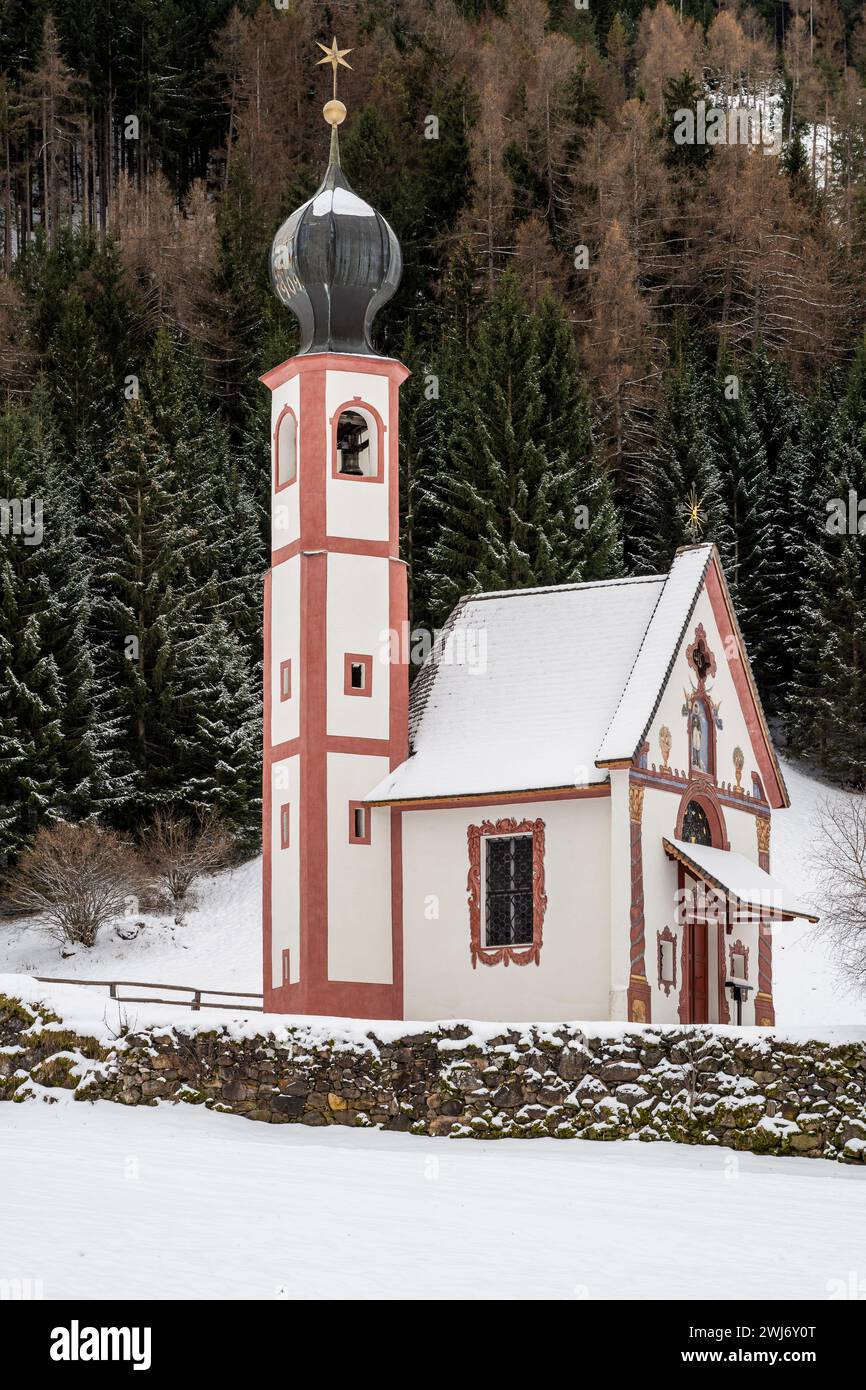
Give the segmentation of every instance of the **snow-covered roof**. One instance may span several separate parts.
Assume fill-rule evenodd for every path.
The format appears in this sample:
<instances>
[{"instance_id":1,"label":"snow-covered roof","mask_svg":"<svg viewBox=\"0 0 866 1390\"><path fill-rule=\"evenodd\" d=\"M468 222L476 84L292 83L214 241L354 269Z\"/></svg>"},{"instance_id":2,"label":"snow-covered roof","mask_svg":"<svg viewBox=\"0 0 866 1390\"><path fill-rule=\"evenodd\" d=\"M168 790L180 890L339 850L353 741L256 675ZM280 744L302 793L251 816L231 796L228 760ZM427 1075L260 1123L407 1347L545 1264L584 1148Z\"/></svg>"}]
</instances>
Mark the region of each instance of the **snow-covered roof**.
<instances>
[{"instance_id":1,"label":"snow-covered roof","mask_svg":"<svg viewBox=\"0 0 866 1390\"><path fill-rule=\"evenodd\" d=\"M441 640L413 685L410 709L411 756L370 791L369 801L422 800L453 796L574 787L607 781L607 770L595 767L598 750L618 705L669 576L651 576L584 584L482 594L463 599L454 612ZM671 650L682 621L669 630Z\"/></svg>"},{"instance_id":2,"label":"snow-covered roof","mask_svg":"<svg viewBox=\"0 0 866 1390\"><path fill-rule=\"evenodd\" d=\"M777 880L751 860L737 852L663 837L663 846L668 855L679 860L693 873L743 907L760 911L765 915L806 918L811 921L818 920L813 908L798 903L790 892Z\"/></svg>"},{"instance_id":3,"label":"snow-covered roof","mask_svg":"<svg viewBox=\"0 0 866 1390\"><path fill-rule=\"evenodd\" d=\"M452 614L441 638L413 685L410 700L410 757L369 792L368 802L424 801L447 797L564 789L607 782L609 765L628 765L635 756L655 713L715 552L711 543L679 549L667 575L480 594L462 599ZM744 664L758 719L766 737L770 770L775 772L784 805L787 797L743 647ZM717 569L723 596L728 596L721 569Z\"/></svg>"},{"instance_id":4,"label":"snow-covered roof","mask_svg":"<svg viewBox=\"0 0 866 1390\"><path fill-rule=\"evenodd\" d=\"M599 764L632 759L650 724L692 612L712 555L712 546L708 544L686 548L677 552L614 715L596 755Z\"/></svg>"}]
</instances>

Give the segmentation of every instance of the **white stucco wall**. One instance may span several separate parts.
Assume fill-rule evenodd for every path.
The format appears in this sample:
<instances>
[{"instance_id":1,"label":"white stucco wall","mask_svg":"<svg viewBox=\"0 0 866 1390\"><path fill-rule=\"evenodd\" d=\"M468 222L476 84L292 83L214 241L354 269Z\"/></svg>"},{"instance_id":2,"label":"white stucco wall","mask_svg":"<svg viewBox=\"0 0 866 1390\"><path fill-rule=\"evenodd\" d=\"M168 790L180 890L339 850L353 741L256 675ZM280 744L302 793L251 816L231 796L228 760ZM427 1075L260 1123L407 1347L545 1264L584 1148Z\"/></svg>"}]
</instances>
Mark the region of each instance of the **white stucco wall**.
<instances>
[{"instance_id":1,"label":"white stucco wall","mask_svg":"<svg viewBox=\"0 0 866 1390\"><path fill-rule=\"evenodd\" d=\"M327 559L328 683L328 733L332 735L387 739L389 735L389 676L387 632L389 621L389 559L380 557L331 553ZM345 694L345 656L348 652L372 656L372 683L370 696ZM365 790L376 784L372 778Z\"/></svg>"},{"instance_id":2,"label":"white stucco wall","mask_svg":"<svg viewBox=\"0 0 866 1390\"><path fill-rule=\"evenodd\" d=\"M282 950L290 949L290 983L296 983L300 977L299 928L299 816L301 812L299 793L299 758L295 756L272 765L271 774L272 816L271 829L272 985L279 988L283 983ZM290 803L290 844L284 850L281 844L281 805Z\"/></svg>"},{"instance_id":3,"label":"white stucco wall","mask_svg":"<svg viewBox=\"0 0 866 1390\"><path fill-rule=\"evenodd\" d=\"M300 557L296 556L273 568L271 580L271 730L272 746L299 737L299 697L301 673L299 656L300 624ZM281 662L291 659L291 697L285 701L281 699L280 676Z\"/></svg>"},{"instance_id":4,"label":"white stucco wall","mask_svg":"<svg viewBox=\"0 0 866 1390\"><path fill-rule=\"evenodd\" d=\"M387 540L389 526L388 409L390 381L386 375L328 370L326 384L326 400L328 427L326 465L326 509L328 534L337 537L350 537L363 540ZM332 454L333 434L330 424L334 412L348 402L350 408L355 397L359 398L359 404L370 404L382 418L384 465L382 483L332 477Z\"/></svg>"},{"instance_id":5,"label":"white stucco wall","mask_svg":"<svg viewBox=\"0 0 866 1390\"><path fill-rule=\"evenodd\" d=\"M391 908L390 839L390 810L383 808L367 808L371 819L370 845L349 843L349 801L361 801L372 784L384 777L389 765L386 758L330 753L328 757L328 973L331 980L391 984L393 977Z\"/></svg>"},{"instance_id":6,"label":"white stucco wall","mask_svg":"<svg viewBox=\"0 0 866 1390\"><path fill-rule=\"evenodd\" d=\"M610 929L609 946L610 967L609 972L609 994L607 1012L597 1016L620 1020L628 1019L628 991L630 972L631 843L629 805L629 769L610 769L611 797L606 804L609 818L609 865L608 869Z\"/></svg>"},{"instance_id":7,"label":"white stucco wall","mask_svg":"<svg viewBox=\"0 0 866 1390\"><path fill-rule=\"evenodd\" d=\"M605 798L495 806L407 811L403 813L404 885L404 1009L408 1018L459 1017L512 1020L597 1019L607 1017L609 980L609 801ZM507 818L545 821L545 884L547 900L540 965L471 965L467 879L469 868L467 830L470 825Z\"/></svg>"}]
</instances>

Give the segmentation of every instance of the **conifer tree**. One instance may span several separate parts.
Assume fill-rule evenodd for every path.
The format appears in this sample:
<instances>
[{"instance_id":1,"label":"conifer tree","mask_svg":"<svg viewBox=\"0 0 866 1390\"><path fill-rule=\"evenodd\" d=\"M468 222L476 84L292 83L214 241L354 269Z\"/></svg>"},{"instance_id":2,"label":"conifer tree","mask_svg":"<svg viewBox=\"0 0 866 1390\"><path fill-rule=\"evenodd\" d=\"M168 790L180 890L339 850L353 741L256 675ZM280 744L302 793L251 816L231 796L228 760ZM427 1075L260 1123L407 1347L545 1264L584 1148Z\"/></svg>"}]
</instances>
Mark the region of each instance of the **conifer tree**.
<instances>
[{"instance_id":1,"label":"conifer tree","mask_svg":"<svg viewBox=\"0 0 866 1390\"><path fill-rule=\"evenodd\" d=\"M794 746L800 754L816 760L831 775L848 784L862 784L866 776L866 547L866 518L858 513L859 502L866 497L866 342L860 348L850 372L847 389L831 419L823 465L812 490L805 544L805 574L799 666L789 702L789 725Z\"/></svg>"},{"instance_id":2,"label":"conifer tree","mask_svg":"<svg viewBox=\"0 0 866 1390\"><path fill-rule=\"evenodd\" d=\"M451 382L454 400L449 428L439 440L436 489L441 513L441 532L430 557L432 606L437 619L442 622L463 592L578 581L611 573L617 562L615 522L604 480L594 473L588 457L589 441L585 407L573 371L576 367L573 346L566 346L567 327L551 304L533 316L522 300L513 276L502 279L470 342L469 359Z\"/></svg>"},{"instance_id":3,"label":"conifer tree","mask_svg":"<svg viewBox=\"0 0 866 1390\"><path fill-rule=\"evenodd\" d=\"M645 573L666 572L678 547L710 540L724 545L727 539L726 519L712 443L708 385L688 348L680 346L675 365L667 379L656 431L658 440L644 468L638 492L638 514L632 520L637 571Z\"/></svg>"},{"instance_id":4,"label":"conifer tree","mask_svg":"<svg viewBox=\"0 0 866 1390\"><path fill-rule=\"evenodd\" d=\"M772 659L772 636L767 629L767 614L773 603L769 558L770 531L768 466L765 447L739 374L731 372L723 358L714 385L713 433L719 480L719 491L727 523L720 547L733 602L759 685L762 680L766 659Z\"/></svg>"},{"instance_id":5,"label":"conifer tree","mask_svg":"<svg viewBox=\"0 0 866 1390\"><path fill-rule=\"evenodd\" d=\"M102 712L87 637L90 608L89 579L77 530L74 497L59 461L57 443L44 392L39 391L26 410L10 407L0 418L0 493L6 510L0 553L0 763L3 785L0 814L0 858L14 854L43 822L61 818L81 818L108 806L111 799L108 764L111 729Z\"/></svg>"},{"instance_id":6,"label":"conifer tree","mask_svg":"<svg viewBox=\"0 0 866 1390\"><path fill-rule=\"evenodd\" d=\"M201 585L198 573L202 549L198 517L210 500L190 491L172 470L171 458L143 402L129 402L108 455L106 471L95 507L97 620L101 659L112 711L122 729L117 761L128 785L117 814L121 825L137 826L157 806L188 812L217 804L251 843L258 819L260 762L258 698L238 636L225 625L210 584Z\"/></svg>"},{"instance_id":7,"label":"conifer tree","mask_svg":"<svg viewBox=\"0 0 866 1390\"><path fill-rule=\"evenodd\" d=\"M404 336L400 357L411 373L401 388L400 409L400 467L401 553L408 566L410 622L414 628L430 630L434 625L430 588L430 559L441 524L441 508L436 486L436 477L439 458L437 443L440 434L447 431L448 401L453 399L451 369L446 346L440 342L435 353L430 343L421 345L410 326Z\"/></svg>"},{"instance_id":8,"label":"conifer tree","mask_svg":"<svg viewBox=\"0 0 866 1390\"><path fill-rule=\"evenodd\" d=\"M261 654L260 583L269 558L264 539L269 520L248 481L255 468L242 446L232 446L228 427L208 398L204 366L199 353L165 328L159 332L142 372L141 391L151 420L166 451L175 487L182 491L196 530L188 554L189 573L200 587L200 603L246 641L251 665L258 663ZM262 480L269 501L269 467L266 461ZM269 422L264 431L265 445L270 435Z\"/></svg>"},{"instance_id":9,"label":"conifer tree","mask_svg":"<svg viewBox=\"0 0 866 1390\"><path fill-rule=\"evenodd\" d=\"M783 363L773 359L762 349L751 358L743 375L748 408L761 438L767 464L766 516L767 531L763 577L765 600L761 605L760 628L756 641L759 654L758 685L767 712L780 717L794 671L803 579L802 452L802 408Z\"/></svg>"}]
</instances>

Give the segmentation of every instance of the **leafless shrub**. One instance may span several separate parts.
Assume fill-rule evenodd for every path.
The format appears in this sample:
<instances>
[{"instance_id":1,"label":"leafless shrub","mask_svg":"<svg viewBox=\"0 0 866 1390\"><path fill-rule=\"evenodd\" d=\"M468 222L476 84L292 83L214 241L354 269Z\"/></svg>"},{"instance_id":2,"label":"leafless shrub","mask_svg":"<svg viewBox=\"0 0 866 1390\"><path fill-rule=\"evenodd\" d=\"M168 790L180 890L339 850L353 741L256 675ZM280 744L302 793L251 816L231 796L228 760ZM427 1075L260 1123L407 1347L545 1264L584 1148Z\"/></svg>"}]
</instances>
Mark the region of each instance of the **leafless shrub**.
<instances>
[{"instance_id":1,"label":"leafless shrub","mask_svg":"<svg viewBox=\"0 0 866 1390\"><path fill-rule=\"evenodd\" d=\"M129 899L135 893L139 878L137 861L133 848L115 832L92 825L60 822L40 829L7 878L5 888L9 901L14 907L44 919L52 935L61 942L92 947L101 928L125 913Z\"/></svg>"},{"instance_id":2,"label":"leafless shrub","mask_svg":"<svg viewBox=\"0 0 866 1390\"><path fill-rule=\"evenodd\" d=\"M858 989L866 990L866 788L861 793L845 797L823 798L819 805L817 821L818 837L809 859L815 872L822 911L822 921L817 929L826 937L843 973Z\"/></svg>"},{"instance_id":3,"label":"leafless shrub","mask_svg":"<svg viewBox=\"0 0 866 1390\"><path fill-rule=\"evenodd\" d=\"M211 812L196 821L169 813L157 812L153 822L142 835L142 851L145 870L153 884L159 899L173 910L176 924L182 924L186 911L191 904L191 890L198 879L226 867L234 857L234 841L231 831L217 812Z\"/></svg>"}]
</instances>

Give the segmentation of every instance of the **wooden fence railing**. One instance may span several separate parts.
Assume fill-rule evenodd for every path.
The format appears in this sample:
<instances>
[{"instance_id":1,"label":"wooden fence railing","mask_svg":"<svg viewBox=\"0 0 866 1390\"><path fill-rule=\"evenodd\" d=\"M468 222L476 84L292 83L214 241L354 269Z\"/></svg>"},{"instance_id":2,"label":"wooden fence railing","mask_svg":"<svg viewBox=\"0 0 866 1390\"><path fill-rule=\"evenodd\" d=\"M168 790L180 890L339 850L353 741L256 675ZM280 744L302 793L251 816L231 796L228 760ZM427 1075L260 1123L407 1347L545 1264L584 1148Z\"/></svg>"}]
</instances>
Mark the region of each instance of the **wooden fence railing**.
<instances>
[{"instance_id":1,"label":"wooden fence railing","mask_svg":"<svg viewBox=\"0 0 866 1390\"><path fill-rule=\"evenodd\" d=\"M240 1008L246 1011L263 1011L263 994L238 991L204 989L172 984L124 980L90 980L66 977L41 977L34 977L41 982L108 988L110 999L123 1003L150 1003L186 1007L194 1011L204 1008L232 1009ZM141 988L179 992L191 995L191 999L168 999L149 996L130 996L117 994L119 989L137 989ZM261 1001L253 1004L211 1002L210 998L202 999L202 995L229 998L236 1001L251 999Z\"/></svg>"}]
</instances>

